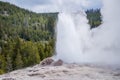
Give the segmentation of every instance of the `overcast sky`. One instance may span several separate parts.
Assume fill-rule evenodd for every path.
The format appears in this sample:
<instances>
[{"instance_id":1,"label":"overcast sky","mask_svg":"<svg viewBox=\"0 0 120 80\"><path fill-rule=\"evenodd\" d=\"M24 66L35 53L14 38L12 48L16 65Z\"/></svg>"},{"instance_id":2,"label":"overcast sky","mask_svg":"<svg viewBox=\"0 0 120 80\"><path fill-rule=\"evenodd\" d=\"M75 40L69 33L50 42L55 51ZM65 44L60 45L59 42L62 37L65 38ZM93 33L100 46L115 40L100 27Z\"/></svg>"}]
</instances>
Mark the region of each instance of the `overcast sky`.
<instances>
[{"instance_id":1,"label":"overcast sky","mask_svg":"<svg viewBox=\"0 0 120 80\"><path fill-rule=\"evenodd\" d=\"M39 12L37 13L42 12L56 12L60 11L59 12L64 10L69 11L76 11L81 9L79 8L85 9L89 9L93 8L93 9L97 8L101 8L102 4L102 1L100 0L0 0L0 1L9 2L23 8L25 8L35 12Z\"/></svg>"}]
</instances>

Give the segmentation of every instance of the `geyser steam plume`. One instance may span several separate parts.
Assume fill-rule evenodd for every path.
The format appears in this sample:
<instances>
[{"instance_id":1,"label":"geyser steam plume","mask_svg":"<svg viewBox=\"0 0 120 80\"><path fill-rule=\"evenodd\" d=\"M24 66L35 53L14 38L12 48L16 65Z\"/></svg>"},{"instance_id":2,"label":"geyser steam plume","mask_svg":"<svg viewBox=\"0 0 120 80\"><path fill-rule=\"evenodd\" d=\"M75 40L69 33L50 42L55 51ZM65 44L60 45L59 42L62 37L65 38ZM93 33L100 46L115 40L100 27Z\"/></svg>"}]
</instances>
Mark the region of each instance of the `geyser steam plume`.
<instances>
[{"instance_id":1,"label":"geyser steam plume","mask_svg":"<svg viewBox=\"0 0 120 80\"><path fill-rule=\"evenodd\" d=\"M90 28L87 21L85 12L82 10L76 13L64 12L59 14L57 26L57 33L56 50L57 54L56 57L57 59L61 59L66 62L71 63L87 63L111 65L120 65L120 21L120 12L119 5L120 1L118 0L103 0L103 7L101 12L103 16L103 23L102 25L95 29L90 30Z\"/></svg>"}]
</instances>

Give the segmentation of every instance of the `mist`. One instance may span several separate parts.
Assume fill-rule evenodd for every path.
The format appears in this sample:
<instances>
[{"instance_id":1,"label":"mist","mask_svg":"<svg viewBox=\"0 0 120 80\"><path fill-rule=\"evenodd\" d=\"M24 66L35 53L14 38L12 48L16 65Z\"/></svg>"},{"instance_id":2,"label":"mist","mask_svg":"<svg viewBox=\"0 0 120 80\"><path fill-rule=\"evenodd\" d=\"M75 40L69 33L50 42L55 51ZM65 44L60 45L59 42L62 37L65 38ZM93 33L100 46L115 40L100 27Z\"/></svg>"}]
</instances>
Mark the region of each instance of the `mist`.
<instances>
[{"instance_id":1,"label":"mist","mask_svg":"<svg viewBox=\"0 0 120 80\"><path fill-rule=\"evenodd\" d=\"M74 12L66 11L67 10L63 11L65 12L59 13L57 27L56 31L57 33L56 50L57 54L55 57L56 59L60 59L68 63L88 63L93 64L112 65L120 65L120 26L120 18L119 13L120 15L119 5L120 1L118 0L110 0L112 1L107 0L103 0L103 6L101 10L101 12L103 20L102 25L101 25L97 28L90 30L90 26L88 24L88 20L87 20L85 12L82 9L73 13Z\"/></svg>"}]
</instances>

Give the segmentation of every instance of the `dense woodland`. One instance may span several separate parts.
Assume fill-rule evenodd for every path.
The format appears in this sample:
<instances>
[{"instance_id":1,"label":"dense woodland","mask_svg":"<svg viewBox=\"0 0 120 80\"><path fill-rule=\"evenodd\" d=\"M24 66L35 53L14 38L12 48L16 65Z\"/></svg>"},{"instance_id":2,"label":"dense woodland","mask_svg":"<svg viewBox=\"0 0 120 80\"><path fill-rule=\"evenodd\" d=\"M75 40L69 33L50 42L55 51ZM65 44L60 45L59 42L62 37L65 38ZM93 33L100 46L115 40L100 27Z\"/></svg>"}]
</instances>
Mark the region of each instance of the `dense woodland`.
<instances>
[{"instance_id":1,"label":"dense woodland","mask_svg":"<svg viewBox=\"0 0 120 80\"><path fill-rule=\"evenodd\" d=\"M57 22L57 17L58 13L34 13L34 12L23 9L11 4L5 2L1 2L0 0L0 74L2 74L14 70L22 68L29 66L32 66L39 63L42 60L47 57L49 57L53 55L54 54L55 40L55 26ZM86 11L87 15L88 15L87 17L89 20L89 24L90 24L92 28L96 27L101 24L101 17L99 8L98 10L90 10Z\"/></svg>"},{"instance_id":2,"label":"dense woodland","mask_svg":"<svg viewBox=\"0 0 120 80\"><path fill-rule=\"evenodd\" d=\"M89 21L89 23L91 27L91 29L94 28L98 27L102 22L102 17L100 11L100 9L95 9L97 10L91 9L86 11L87 17Z\"/></svg>"},{"instance_id":3,"label":"dense woodland","mask_svg":"<svg viewBox=\"0 0 120 80\"><path fill-rule=\"evenodd\" d=\"M30 11L17 7L14 5L8 3L0 2L0 74L7 72L9 72L13 70L25 67L34 65L38 63L45 58L48 57L52 56L54 52L55 38L55 33L54 29L56 24L57 18L57 14L59 13L52 13L40 14L34 13Z\"/></svg>"}]
</instances>

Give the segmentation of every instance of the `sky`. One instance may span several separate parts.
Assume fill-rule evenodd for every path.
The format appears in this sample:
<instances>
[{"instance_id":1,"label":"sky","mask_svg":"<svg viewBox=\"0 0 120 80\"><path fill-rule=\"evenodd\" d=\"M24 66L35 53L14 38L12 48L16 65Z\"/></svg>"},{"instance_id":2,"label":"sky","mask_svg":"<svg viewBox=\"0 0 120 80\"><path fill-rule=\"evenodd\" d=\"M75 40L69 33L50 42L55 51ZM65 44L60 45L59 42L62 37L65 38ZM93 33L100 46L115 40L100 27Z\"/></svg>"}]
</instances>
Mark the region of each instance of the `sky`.
<instances>
[{"instance_id":1,"label":"sky","mask_svg":"<svg viewBox=\"0 0 120 80\"><path fill-rule=\"evenodd\" d=\"M101 8L102 6L102 1L100 0L0 0L0 1L9 2L12 4L14 4L20 7L33 11L38 13L43 12L60 12L64 10L69 11L75 11L80 9L81 8L87 10L85 9L89 9L94 8L92 9Z\"/></svg>"}]
</instances>

